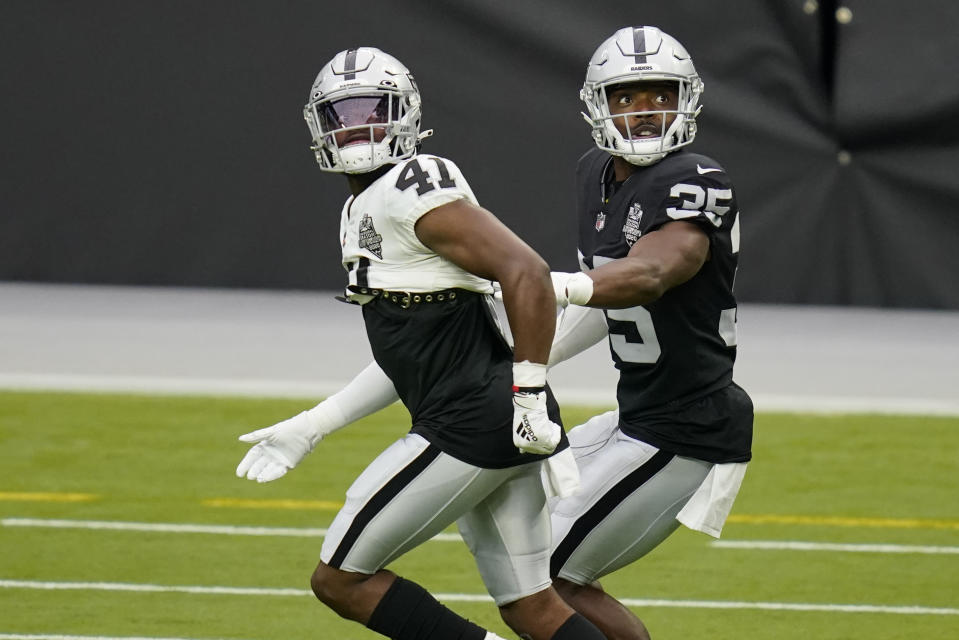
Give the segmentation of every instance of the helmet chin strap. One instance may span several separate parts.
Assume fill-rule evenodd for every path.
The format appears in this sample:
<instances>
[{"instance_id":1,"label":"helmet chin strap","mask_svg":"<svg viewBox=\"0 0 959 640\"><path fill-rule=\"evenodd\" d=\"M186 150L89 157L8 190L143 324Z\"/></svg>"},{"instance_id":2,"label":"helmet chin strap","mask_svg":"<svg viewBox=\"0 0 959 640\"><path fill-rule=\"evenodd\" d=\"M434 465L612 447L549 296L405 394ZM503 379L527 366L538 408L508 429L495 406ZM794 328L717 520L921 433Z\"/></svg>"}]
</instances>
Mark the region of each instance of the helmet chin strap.
<instances>
[{"instance_id":1,"label":"helmet chin strap","mask_svg":"<svg viewBox=\"0 0 959 640\"><path fill-rule=\"evenodd\" d=\"M345 173L363 173L368 172L387 162L391 155L388 146L382 143L355 145L338 150L339 162Z\"/></svg>"},{"instance_id":2,"label":"helmet chin strap","mask_svg":"<svg viewBox=\"0 0 959 640\"><path fill-rule=\"evenodd\" d=\"M638 166L648 166L660 161L667 155L665 152L658 152L660 153L639 155L637 154L623 154L621 157L631 164Z\"/></svg>"}]
</instances>

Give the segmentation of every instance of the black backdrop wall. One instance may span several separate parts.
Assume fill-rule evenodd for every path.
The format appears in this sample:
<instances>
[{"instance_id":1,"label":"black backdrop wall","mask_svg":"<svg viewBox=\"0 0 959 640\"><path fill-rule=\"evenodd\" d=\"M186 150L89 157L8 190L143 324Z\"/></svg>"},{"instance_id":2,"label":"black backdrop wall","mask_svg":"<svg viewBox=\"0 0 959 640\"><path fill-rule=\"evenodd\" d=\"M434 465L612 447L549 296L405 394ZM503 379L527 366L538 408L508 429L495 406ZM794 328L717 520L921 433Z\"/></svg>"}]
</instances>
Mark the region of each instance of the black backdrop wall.
<instances>
[{"instance_id":1,"label":"black backdrop wall","mask_svg":"<svg viewBox=\"0 0 959 640\"><path fill-rule=\"evenodd\" d=\"M424 127L436 129L425 150L450 157L462 167L479 199L561 270L575 268L572 168L590 143L577 96L587 60L597 45L619 27L654 23L685 43L707 85L696 150L718 158L735 180L742 209L742 257L736 292L743 301L947 308L959 308L959 85L954 72L959 56L959 4L928 0L863 0L753 0L593 1L555 0L367 0L363 2L204 0L58 2L50 0L5 0L0 5L0 149L0 280L320 289L342 287L336 232L346 181L315 168L300 110L316 72L336 51L355 45L379 46L411 67L425 96Z\"/></svg>"}]
</instances>

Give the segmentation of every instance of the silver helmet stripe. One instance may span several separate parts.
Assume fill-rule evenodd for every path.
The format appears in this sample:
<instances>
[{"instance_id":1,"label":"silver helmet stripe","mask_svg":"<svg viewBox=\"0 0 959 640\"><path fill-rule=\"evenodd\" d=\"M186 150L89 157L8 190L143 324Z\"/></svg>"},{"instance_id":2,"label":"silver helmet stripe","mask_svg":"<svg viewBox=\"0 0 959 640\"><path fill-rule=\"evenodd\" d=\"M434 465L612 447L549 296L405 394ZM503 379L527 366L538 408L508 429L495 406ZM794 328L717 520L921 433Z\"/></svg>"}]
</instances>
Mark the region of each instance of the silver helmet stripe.
<instances>
[{"instance_id":1,"label":"silver helmet stripe","mask_svg":"<svg viewBox=\"0 0 959 640\"><path fill-rule=\"evenodd\" d=\"M344 64L345 80L355 80L356 76L355 72L356 70L356 63L357 49L349 49L346 55Z\"/></svg>"},{"instance_id":2,"label":"silver helmet stripe","mask_svg":"<svg viewBox=\"0 0 959 640\"><path fill-rule=\"evenodd\" d=\"M635 64L643 64L647 63L645 35L645 30L643 27L633 28L633 39L634 53L632 54Z\"/></svg>"}]
</instances>

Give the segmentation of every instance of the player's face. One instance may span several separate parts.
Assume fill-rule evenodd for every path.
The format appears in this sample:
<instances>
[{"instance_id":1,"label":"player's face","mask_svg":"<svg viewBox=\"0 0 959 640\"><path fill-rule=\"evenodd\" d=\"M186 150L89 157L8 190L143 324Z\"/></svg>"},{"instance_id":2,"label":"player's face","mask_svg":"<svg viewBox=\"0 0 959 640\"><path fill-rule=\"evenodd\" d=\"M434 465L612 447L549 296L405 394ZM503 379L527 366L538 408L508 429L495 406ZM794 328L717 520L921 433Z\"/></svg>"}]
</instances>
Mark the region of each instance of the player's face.
<instances>
[{"instance_id":1,"label":"player's face","mask_svg":"<svg viewBox=\"0 0 959 640\"><path fill-rule=\"evenodd\" d=\"M625 139L643 139L660 137L676 118L676 113L664 114L663 111L675 111L678 106L678 83L665 81L650 81L618 85L610 89L607 96L610 115L629 114L613 119L615 127Z\"/></svg>"},{"instance_id":2,"label":"player's face","mask_svg":"<svg viewBox=\"0 0 959 640\"><path fill-rule=\"evenodd\" d=\"M380 142L386 135L386 125L389 120L389 105L390 101L388 96L349 97L324 105L320 113L324 131L335 131L336 145L341 148L354 144L369 143L371 134L374 142ZM385 126L364 126L382 123Z\"/></svg>"}]
</instances>

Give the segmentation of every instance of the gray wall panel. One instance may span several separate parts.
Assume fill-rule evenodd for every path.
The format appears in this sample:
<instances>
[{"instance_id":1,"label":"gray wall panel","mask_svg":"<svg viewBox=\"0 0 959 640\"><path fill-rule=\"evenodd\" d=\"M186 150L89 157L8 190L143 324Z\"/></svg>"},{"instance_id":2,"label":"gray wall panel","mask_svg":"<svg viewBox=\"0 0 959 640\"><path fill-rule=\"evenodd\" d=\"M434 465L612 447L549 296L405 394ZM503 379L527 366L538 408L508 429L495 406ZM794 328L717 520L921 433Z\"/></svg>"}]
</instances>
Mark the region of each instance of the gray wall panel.
<instances>
[{"instance_id":1,"label":"gray wall panel","mask_svg":"<svg viewBox=\"0 0 959 640\"><path fill-rule=\"evenodd\" d=\"M848 0L852 22L833 26L822 12L807 13L802 0L760 0L586 3L581 1L369 0L363 3L179 0L157 3L99 0L84 3L8 0L0 5L0 134L5 145L0 177L0 279L125 284L331 289L342 285L336 230L346 181L315 168L300 110L317 69L335 52L354 45L378 45L410 65L425 95L424 126L437 131L423 149L452 158L462 167L479 199L561 270L575 267L572 176L576 158L591 145L577 96L586 62L596 45L620 26L655 23L687 44L707 85L697 150L721 161L737 184L743 216L743 255L736 289L745 301L959 308L959 254L950 245L959 232L955 203L959 194L959 90L946 71L959 52L952 28L959 20L959 8L916 0L905 15L892 0ZM847 151L852 162L840 164L839 151ZM833 32L838 58L829 57Z\"/></svg>"}]
</instances>

